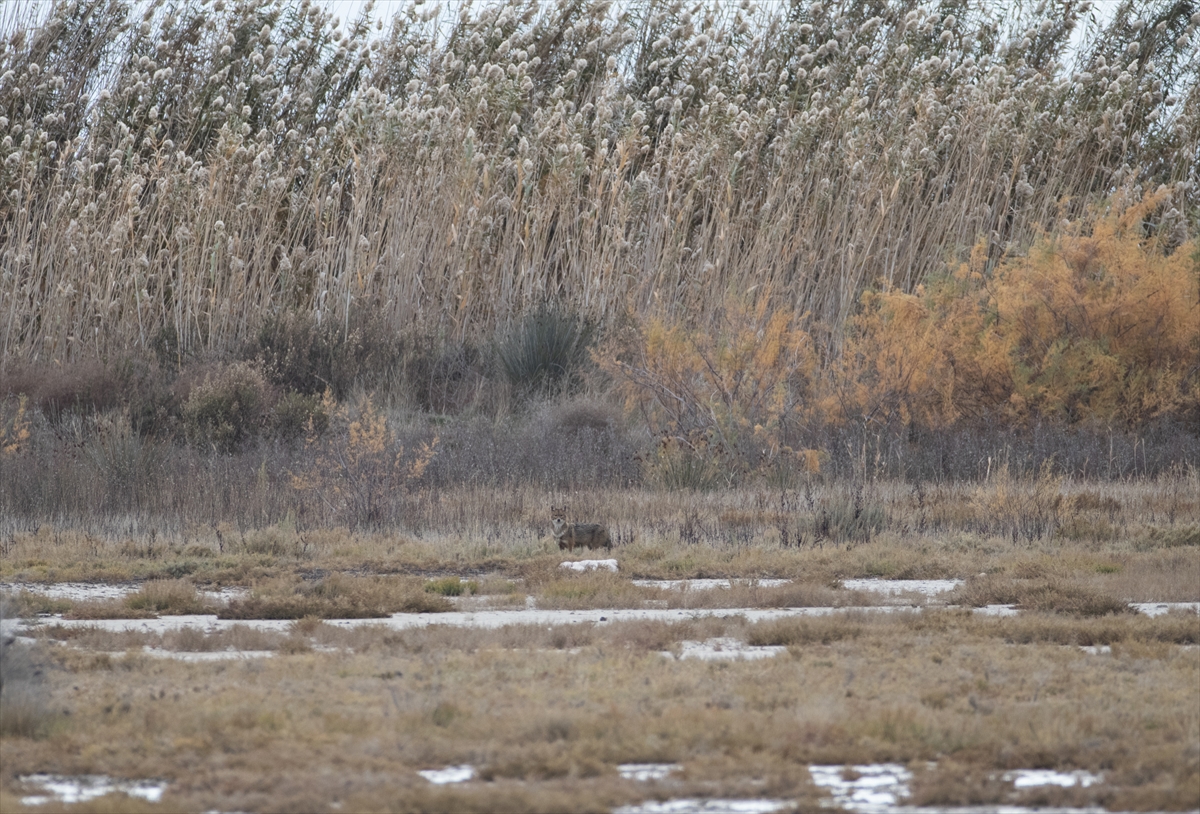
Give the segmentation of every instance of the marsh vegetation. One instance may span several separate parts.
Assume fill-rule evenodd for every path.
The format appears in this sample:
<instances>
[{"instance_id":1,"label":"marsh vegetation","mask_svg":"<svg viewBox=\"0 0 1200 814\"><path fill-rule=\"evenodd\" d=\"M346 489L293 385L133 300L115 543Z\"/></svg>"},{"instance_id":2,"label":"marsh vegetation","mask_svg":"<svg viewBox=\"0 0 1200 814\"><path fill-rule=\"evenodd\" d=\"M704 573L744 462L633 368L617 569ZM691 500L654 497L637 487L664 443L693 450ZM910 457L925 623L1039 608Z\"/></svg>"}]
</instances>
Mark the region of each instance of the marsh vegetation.
<instances>
[{"instance_id":1,"label":"marsh vegetation","mask_svg":"<svg viewBox=\"0 0 1200 814\"><path fill-rule=\"evenodd\" d=\"M343 22L309 0L191 3L62 0L33 17L0 10L0 581L4 581L0 706L0 809L17 811L37 778L85 777L98 796L70 810L608 811L649 800L754 798L807 811L878 763L906 776L912 804L1101 806L1113 810L1180 810L1200 806L1200 620L1192 603L1151 615L1138 604L1200 602L1200 161L1200 13L1192 3L1122 3L1097 26L1088 3L1043 3L1002 14L976 3L490 3L447 14L421 2ZM568 570L550 532L550 507L567 505L567 523L603 523L617 568ZM1025 787L1024 769L1057 769L1087 784ZM940 590L872 591L871 580L945 580ZM436 621L486 613L514 621L481 627ZM106 594L51 591L67 581L108 586ZM463 782L436 783L418 772L449 769Z\"/></svg>"}]
</instances>

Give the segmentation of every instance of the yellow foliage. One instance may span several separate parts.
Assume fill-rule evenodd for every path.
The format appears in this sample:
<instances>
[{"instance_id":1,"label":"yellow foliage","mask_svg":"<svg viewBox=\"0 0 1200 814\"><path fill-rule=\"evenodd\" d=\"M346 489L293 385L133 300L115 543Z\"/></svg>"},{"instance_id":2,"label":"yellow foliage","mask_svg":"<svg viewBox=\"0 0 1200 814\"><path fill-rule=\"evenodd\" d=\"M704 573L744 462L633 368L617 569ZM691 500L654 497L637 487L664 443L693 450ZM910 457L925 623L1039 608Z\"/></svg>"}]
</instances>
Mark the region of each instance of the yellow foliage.
<instances>
[{"instance_id":1,"label":"yellow foliage","mask_svg":"<svg viewBox=\"0 0 1200 814\"><path fill-rule=\"evenodd\" d=\"M1025 257L1006 260L988 280L982 273L983 253L978 246L969 263L912 294L892 291L864 293L862 311L853 321L845 352L823 404L831 417L913 421L936 428L965 416L978 418L1000 413L1017 422L1034 415L1075 421L1134 422L1163 415L1196 415L1200 401L1200 378L1195 360L1200 357L1200 249L1188 242L1167 256L1140 232L1143 219L1161 201L1151 195L1136 206L1097 221L1090 236L1046 236Z\"/></svg>"},{"instance_id":2,"label":"yellow foliage","mask_svg":"<svg viewBox=\"0 0 1200 814\"><path fill-rule=\"evenodd\" d=\"M310 468L300 473L292 473L292 487L298 490L314 492L333 513L345 516L350 525L377 524L384 519L399 493L420 480L435 456L438 440L436 436L411 454L397 442L384 414L367 396L359 406L355 416L346 405L338 405L327 390L323 399L323 408L330 417L330 430L322 436L309 432L307 444L315 452Z\"/></svg>"},{"instance_id":3,"label":"yellow foliage","mask_svg":"<svg viewBox=\"0 0 1200 814\"><path fill-rule=\"evenodd\" d=\"M15 455L22 451L30 437L30 423L27 414L27 397L21 394L18 398L15 412L11 418L0 412L0 457Z\"/></svg>"},{"instance_id":4,"label":"yellow foliage","mask_svg":"<svg viewBox=\"0 0 1200 814\"><path fill-rule=\"evenodd\" d=\"M803 469L808 475L815 475L820 473L822 458L827 457L824 451L816 449L802 449L795 452L800 461Z\"/></svg>"},{"instance_id":5,"label":"yellow foliage","mask_svg":"<svg viewBox=\"0 0 1200 814\"><path fill-rule=\"evenodd\" d=\"M1111 215L1097 223L1091 236L1069 236L1047 239L1026 257L1007 264L998 273L992 297L996 314L992 340L1012 361L1014 418L1018 409L1077 420L1133 422L1166 414L1187 414L1197 410L1200 388L1196 362L1200 355L1200 249L1191 241L1167 256L1142 235L1141 222L1159 200L1151 196L1118 216Z\"/></svg>"},{"instance_id":6,"label":"yellow foliage","mask_svg":"<svg viewBox=\"0 0 1200 814\"><path fill-rule=\"evenodd\" d=\"M673 446L709 457L731 455L740 444L751 444L769 459L781 453L781 427L800 416L813 381L817 361L809 335L795 325L796 320L786 311L769 312L765 295L754 308L734 299L728 300L714 326L696 330L677 322L651 318L622 359L613 354L599 357L600 366L617 380L629 411L641 414L654 433L673 440Z\"/></svg>"}]
</instances>

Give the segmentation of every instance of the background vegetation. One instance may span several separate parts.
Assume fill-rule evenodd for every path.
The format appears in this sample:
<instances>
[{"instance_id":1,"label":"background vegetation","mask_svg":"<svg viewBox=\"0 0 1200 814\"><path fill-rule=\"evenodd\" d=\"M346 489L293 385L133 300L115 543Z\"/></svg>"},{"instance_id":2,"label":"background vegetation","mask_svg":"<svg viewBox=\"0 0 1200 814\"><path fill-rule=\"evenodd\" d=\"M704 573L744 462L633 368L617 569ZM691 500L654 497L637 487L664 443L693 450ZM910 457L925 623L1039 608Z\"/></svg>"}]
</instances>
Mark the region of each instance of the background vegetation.
<instances>
[{"instance_id":1,"label":"background vegetation","mask_svg":"<svg viewBox=\"0 0 1200 814\"><path fill-rule=\"evenodd\" d=\"M833 352L865 286L884 285L910 291L982 241L980 269L1105 203L1118 209L1165 185L1142 217L1160 253L1177 249L1197 222L1197 23L1191 3L1125 3L1075 50L1070 39L1089 20L1089 4L1044 3L1003 14L964 2L942 3L935 12L911 2L709 6L677 3L519 2L464 8L456 20L420 3L383 20L370 11L343 26L317 4L299 2L132 5L118 0L56 1L40 21L8 18L0 69L5 356L52 362L154 347L173 360L202 351L234 353L269 321L299 316L335 326L345 343L369 312L392 331L463 340L485 338L547 301L610 325L623 314L685 316L702 326L731 294L753 293L800 318L822 354Z\"/></svg>"},{"instance_id":2,"label":"background vegetation","mask_svg":"<svg viewBox=\"0 0 1200 814\"><path fill-rule=\"evenodd\" d=\"M1087 4L1044 3L1002 14L971 2L838 4L512 3L464 7L455 17L424 4L342 23L312 2L177 4L70 0L28 18L9 10L0 30L0 503L9 517L42 518L92 513L269 523L403 524L410 494L450 484L698 488L745 483L792 489L842 478L861 527L863 485L878 477L933 482L1052 472L1087 477L1182 476L1200 460L1200 255L1194 239L1200 219L1200 14L1192 3L1124 3L1099 27Z\"/></svg>"}]
</instances>

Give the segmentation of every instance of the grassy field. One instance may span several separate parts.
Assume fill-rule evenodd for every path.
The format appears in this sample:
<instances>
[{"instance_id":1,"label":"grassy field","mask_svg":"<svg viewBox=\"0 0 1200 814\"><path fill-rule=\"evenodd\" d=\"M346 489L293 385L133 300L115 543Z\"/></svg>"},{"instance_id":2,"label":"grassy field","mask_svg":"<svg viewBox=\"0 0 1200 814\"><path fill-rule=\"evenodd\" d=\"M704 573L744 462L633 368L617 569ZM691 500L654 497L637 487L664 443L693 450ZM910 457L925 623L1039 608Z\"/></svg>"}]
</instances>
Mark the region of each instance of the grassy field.
<instances>
[{"instance_id":1,"label":"grassy field","mask_svg":"<svg viewBox=\"0 0 1200 814\"><path fill-rule=\"evenodd\" d=\"M486 631L439 628L399 633L365 626L347 631L309 618L274 636L243 630L215 637L197 633L160 641L143 634L46 633L46 640L70 637L70 649L37 644L29 655L43 671L28 732L8 732L0 745L5 766L5 810L16 810L15 777L36 772L165 779L170 785L162 807L173 810L315 811L339 807L354 811L485 810L604 811L617 804L680 796L785 798L812 809L821 795L808 781L807 764L898 762L914 767L913 801L932 805L1011 802L1103 805L1118 810L1194 809L1198 776L1196 688L1200 626L1195 616L1079 618L1035 611L1014 619L982 618L965 611L931 610L921 614L852 615L754 625L736 619ZM781 657L743 663L674 659L679 643L717 636L789 647ZM1098 787L1017 792L996 778L1005 769L1034 767L1092 770L1105 778ZM145 644L196 650L230 647L275 651L275 657L242 662L184 663L141 655ZM676 762L683 768L668 782L646 785L620 779L615 766L633 762ZM461 764L476 766L478 780L448 790L432 787L416 771ZM1111 654L1090 654L1075 644L1110 641ZM129 810L124 800L72 810Z\"/></svg>"},{"instance_id":2,"label":"grassy field","mask_svg":"<svg viewBox=\"0 0 1200 814\"><path fill-rule=\"evenodd\" d=\"M4 581L135 581L126 598L98 601L10 596L6 614L62 613L71 627L45 620L31 644L9 645L6 656L3 752L5 809L17 806L17 777L38 772L163 779L170 785L160 807L173 810L604 811L618 805L684 797L783 799L810 810L827 794L810 783L808 764L898 762L914 771L911 802L933 805L1006 803L1104 806L1116 810L1194 809L1200 792L1200 719L1195 701L1200 665L1200 617L1190 610L1149 617L1131 611L1128 602L1200 601L1200 493L1189 483L1140 482L1055 484L1059 513L1054 532L1030 540L1002 525L1005 500L1027 508L1044 481L945 486L918 500L905 484L874 483L867 492L886 520L866 537L806 534L825 502L845 497L846 483L813 488L813 511L769 491L665 492L615 490L589 495L587 517L613 521L619 571L568 572L548 533L551 493L537 489L445 492L423 533L206 529L179 536L100 538L78 529L43 528L11 536L0 561ZM371 620L388 614L524 608L531 602L548 609L853 607L827 616L749 622L742 617L463 628L392 629ZM840 587L843 579L957 578L961 585L935 602L914 593L900 598L907 611L876 607L896 600ZM153 633L89 627L87 621L196 613L219 613L232 626ZM1105 778L1094 787L1015 789L999 775L1020 768L1083 769ZM680 659L687 642L714 641L787 648L783 654L753 662ZM632 579L735 578L728 589L684 590L634 585ZM660 782L624 780L615 767L627 763L677 763L681 768ZM415 772L463 764L474 766L477 778L462 785L434 787ZM181 662L154 653L210 654L229 649L267 653L248 660ZM241 596L220 606L198 589L246 588ZM980 616L971 607L1015 604L1017 616ZM120 795L71 810L128 810ZM757 585L764 578L789 578L785 585ZM254 619L281 620L267 630Z\"/></svg>"}]
</instances>

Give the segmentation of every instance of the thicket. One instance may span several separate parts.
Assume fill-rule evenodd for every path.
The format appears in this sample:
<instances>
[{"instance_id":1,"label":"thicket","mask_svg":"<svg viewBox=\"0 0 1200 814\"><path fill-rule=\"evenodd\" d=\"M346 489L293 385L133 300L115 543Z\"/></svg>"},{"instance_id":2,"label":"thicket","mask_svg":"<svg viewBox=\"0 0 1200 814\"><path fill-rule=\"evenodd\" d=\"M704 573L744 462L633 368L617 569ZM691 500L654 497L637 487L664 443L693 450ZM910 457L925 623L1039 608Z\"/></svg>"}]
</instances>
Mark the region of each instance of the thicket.
<instances>
[{"instance_id":1,"label":"thicket","mask_svg":"<svg viewBox=\"0 0 1200 814\"><path fill-rule=\"evenodd\" d=\"M1163 416L1174 416L1195 424L1200 418L1200 246L1193 242L1171 248L1171 235L1144 235L1145 215L1161 199L1161 193L1099 219L1087 234L1067 230L1040 238L1027 255L1006 259L990 274L985 267L982 246L951 273L932 277L911 294L892 289L864 294L864 310L852 319L847 346L836 373L834 412L883 422L893 418L941 428L961 419L979 421L998 417L1018 426L1039 419L1131 426Z\"/></svg>"},{"instance_id":2,"label":"thicket","mask_svg":"<svg viewBox=\"0 0 1200 814\"><path fill-rule=\"evenodd\" d=\"M821 361L817 344L787 311L748 308L733 300L702 328L689 328L687 321L655 319L600 360L626 398L627 409L663 441L652 460L652 469L668 481L711 482L718 472L770 471L782 467L816 474L829 453L831 428L850 428L865 448L868 436L942 432L955 425L981 428L993 420L1025 432L1039 422L1068 426L1137 428L1166 418L1196 428L1200 418L1200 249L1192 241L1174 246L1170 234L1145 235L1145 215L1161 204L1163 192L1092 218L1085 233L1079 227L1040 237L1027 255L1005 258L988 271L984 242L955 270L931 276L911 293L886 285L863 292L861 309L848 320L843 353Z\"/></svg>"}]
</instances>

